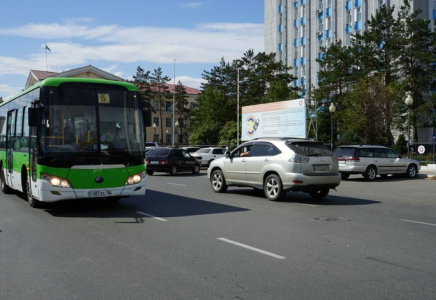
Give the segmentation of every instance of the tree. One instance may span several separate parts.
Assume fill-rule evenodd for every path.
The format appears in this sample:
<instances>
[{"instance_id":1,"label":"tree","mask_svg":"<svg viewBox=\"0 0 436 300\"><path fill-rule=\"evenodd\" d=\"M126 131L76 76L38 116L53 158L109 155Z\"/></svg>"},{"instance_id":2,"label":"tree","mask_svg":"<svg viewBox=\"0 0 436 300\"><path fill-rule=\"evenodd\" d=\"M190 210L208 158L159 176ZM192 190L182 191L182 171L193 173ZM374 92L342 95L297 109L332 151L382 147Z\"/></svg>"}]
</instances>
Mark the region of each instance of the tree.
<instances>
[{"instance_id":1,"label":"tree","mask_svg":"<svg viewBox=\"0 0 436 300\"><path fill-rule=\"evenodd\" d=\"M171 97L167 83L171 79L167 76L163 76L160 66L158 69L154 69L153 73L149 76L150 80L150 93L151 99L158 102L160 120L163 121L162 112L169 109L166 105L166 100L170 99ZM161 133L160 134L161 138L160 143L163 144L162 138L163 136L163 127L161 123L160 129Z\"/></svg>"},{"instance_id":2,"label":"tree","mask_svg":"<svg viewBox=\"0 0 436 300\"><path fill-rule=\"evenodd\" d=\"M236 133L237 121L237 75L239 72L239 107L256 104L284 100L288 100L292 92L296 92L297 89L290 86L294 76L289 74L289 69L281 62L275 62L275 54L258 53L256 56L253 51L249 49L241 59L235 60L230 64L222 58L220 64L216 66L210 71L206 71L201 75L206 82L202 84L203 91L197 100L197 108L193 114L193 129L190 142L196 144L208 143L217 144L220 142L220 137L229 137L232 132ZM205 135L206 131L214 136Z\"/></svg>"},{"instance_id":3,"label":"tree","mask_svg":"<svg viewBox=\"0 0 436 300\"><path fill-rule=\"evenodd\" d=\"M190 113L190 109L187 108L188 103L186 89L180 81L175 87L175 103L176 115L178 115L179 128L183 141L188 140L189 136L188 135L189 125ZM178 134L177 132L174 134Z\"/></svg>"}]
</instances>

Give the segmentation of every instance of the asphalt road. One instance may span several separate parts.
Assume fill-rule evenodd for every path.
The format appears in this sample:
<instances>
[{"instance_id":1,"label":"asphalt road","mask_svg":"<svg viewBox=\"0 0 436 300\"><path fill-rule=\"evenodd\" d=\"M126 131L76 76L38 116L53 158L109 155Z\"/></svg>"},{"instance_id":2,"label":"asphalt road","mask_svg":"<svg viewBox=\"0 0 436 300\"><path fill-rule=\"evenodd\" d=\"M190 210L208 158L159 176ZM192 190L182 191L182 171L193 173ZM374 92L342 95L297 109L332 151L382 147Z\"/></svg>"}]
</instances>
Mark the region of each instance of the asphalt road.
<instances>
[{"instance_id":1,"label":"asphalt road","mask_svg":"<svg viewBox=\"0 0 436 300\"><path fill-rule=\"evenodd\" d=\"M19 195L0 195L0 299L421 299L436 299L436 180L390 178L367 182L360 176L352 176L322 201L313 201L308 194L288 193L284 202L271 202L256 194L250 188L231 188L224 194L213 194L204 169L198 176L188 173L175 176L160 174L148 177L148 190L145 197L133 197L112 205L102 200L61 202L34 209Z\"/></svg>"}]
</instances>

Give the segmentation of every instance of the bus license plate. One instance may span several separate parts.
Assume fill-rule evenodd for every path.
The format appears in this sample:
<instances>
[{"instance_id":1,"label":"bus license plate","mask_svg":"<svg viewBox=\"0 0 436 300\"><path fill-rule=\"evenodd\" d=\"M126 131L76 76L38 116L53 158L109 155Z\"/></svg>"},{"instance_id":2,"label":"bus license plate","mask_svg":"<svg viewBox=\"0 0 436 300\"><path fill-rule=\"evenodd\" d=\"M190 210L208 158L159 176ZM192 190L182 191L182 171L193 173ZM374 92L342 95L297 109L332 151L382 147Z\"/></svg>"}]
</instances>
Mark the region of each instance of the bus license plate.
<instances>
[{"instance_id":1,"label":"bus license plate","mask_svg":"<svg viewBox=\"0 0 436 300\"><path fill-rule=\"evenodd\" d=\"M101 191L95 190L97 191L90 191L90 197L105 197L112 196L112 192L110 191Z\"/></svg>"}]
</instances>

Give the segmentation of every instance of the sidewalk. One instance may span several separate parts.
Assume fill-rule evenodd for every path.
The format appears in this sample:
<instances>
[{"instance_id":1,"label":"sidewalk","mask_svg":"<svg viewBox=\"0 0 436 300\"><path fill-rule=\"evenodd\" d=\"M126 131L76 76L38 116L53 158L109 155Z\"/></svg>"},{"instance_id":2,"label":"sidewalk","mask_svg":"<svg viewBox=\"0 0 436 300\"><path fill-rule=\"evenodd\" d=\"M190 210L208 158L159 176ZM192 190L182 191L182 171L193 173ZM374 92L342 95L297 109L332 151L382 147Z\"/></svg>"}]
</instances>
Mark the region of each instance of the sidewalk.
<instances>
[{"instance_id":1,"label":"sidewalk","mask_svg":"<svg viewBox=\"0 0 436 300\"><path fill-rule=\"evenodd\" d=\"M421 166L421 168L419 172L419 174L424 175L429 178L431 177L435 177L436 179L436 164L429 164L426 166Z\"/></svg>"}]
</instances>

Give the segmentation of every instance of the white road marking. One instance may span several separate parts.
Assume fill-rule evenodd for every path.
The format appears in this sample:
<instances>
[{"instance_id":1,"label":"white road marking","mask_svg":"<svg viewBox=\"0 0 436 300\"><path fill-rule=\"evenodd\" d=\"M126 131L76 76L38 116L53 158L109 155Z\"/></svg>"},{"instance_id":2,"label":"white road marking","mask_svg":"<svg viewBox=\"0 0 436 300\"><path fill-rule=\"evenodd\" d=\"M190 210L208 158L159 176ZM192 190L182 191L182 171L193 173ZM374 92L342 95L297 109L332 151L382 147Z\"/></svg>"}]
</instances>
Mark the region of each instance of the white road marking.
<instances>
[{"instance_id":1,"label":"white road marking","mask_svg":"<svg viewBox=\"0 0 436 300\"><path fill-rule=\"evenodd\" d=\"M259 253L273 257L279 259L285 259L287 258L273 253L269 252L256 248L243 244L237 242L224 238L216 238L219 240L241 247L254 251Z\"/></svg>"},{"instance_id":2,"label":"white road marking","mask_svg":"<svg viewBox=\"0 0 436 300\"><path fill-rule=\"evenodd\" d=\"M186 186L188 185L174 183L168 182L165 183L179 186Z\"/></svg>"},{"instance_id":3,"label":"white road marking","mask_svg":"<svg viewBox=\"0 0 436 300\"><path fill-rule=\"evenodd\" d=\"M436 224L423 222L410 220L405 219L401 219L402 221L414 223L421 224L425 225L436 226Z\"/></svg>"},{"instance_id":4,"label":"white road marking","mask_svg":"<svg viewBox=\"0 0 436 300\"><path fill-rule=\"evenodd\" d=\"M317 207L317 205L308 204L304 203L298 203L297 201L297 204L306 206Z\"/></svg>"},{"instance_id":5,"label":"white road marking","mask_svg":"<svg viewBox=\"0 0 436 300\"><path fill-rule=\"evenodd\" d=\"M148 217L161 221L168 221L165 219L161 218L148 214L147 214L143 212L137 211L138 214L141 214Z\"/></svg>"}]
</instances>

